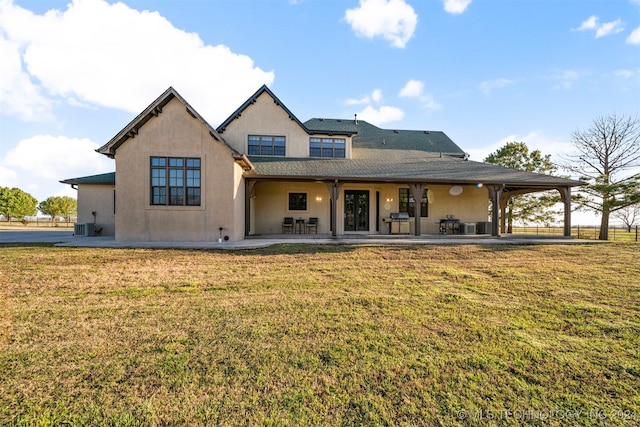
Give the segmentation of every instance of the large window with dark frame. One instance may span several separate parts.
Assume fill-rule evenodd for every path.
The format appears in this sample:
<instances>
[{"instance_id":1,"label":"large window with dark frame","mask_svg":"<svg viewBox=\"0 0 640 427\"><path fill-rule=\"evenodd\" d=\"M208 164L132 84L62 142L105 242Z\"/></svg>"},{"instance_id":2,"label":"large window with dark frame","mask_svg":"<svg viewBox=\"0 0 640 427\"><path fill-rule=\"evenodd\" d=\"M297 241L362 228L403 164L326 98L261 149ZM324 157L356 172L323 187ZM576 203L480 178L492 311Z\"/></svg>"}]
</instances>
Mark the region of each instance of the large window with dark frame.
<instances>
[{"instance_id":1,"label":"large window with dark frame","mask_svg":"<svg viewBox=\"0 0 640 427\"><path fill-rule=\"evenodd\" d=\"M151 157L151 205L192 206L199 206L201 203L201 159L197 158L165 157Z\"/></svg>"},{"instance_id":2,"label":"large window with dark frame","mask_svg":"<svg viewBox=\"0 0 640 427\"><path fill-rule=\"evenodd\" d=\"M345 158L345 150L346 140L343 138L321 138L313 137L309 139L309 153L310 157L340 158Z\"/></svg>"},{"instance_id":3,"label":"large window with dark frame","mask_svg":"<svg viewBox=\"0 0 640 427\"><path fill-rule=\"evenodd\" d=\"M400 188L398 202L399 200L399 212L407 212L410 217L415 217L415 200L411 197L411 193L409 188ZM427 189L425 189L423 193L422 198L420 204L420 217L428 217L428 200Z\"/></svg>"},{"instance_id":4,"label":"large window with dark frame","mask_svg":"<svg viewBox=\"0 0 640 427\"><path fill-rule=\"evenodd\" d=\"M286 138L283 136L250 135L249 135L248 138L248 155L275 156L285 156L286 152Z\"/></svg>"}]
</instances>

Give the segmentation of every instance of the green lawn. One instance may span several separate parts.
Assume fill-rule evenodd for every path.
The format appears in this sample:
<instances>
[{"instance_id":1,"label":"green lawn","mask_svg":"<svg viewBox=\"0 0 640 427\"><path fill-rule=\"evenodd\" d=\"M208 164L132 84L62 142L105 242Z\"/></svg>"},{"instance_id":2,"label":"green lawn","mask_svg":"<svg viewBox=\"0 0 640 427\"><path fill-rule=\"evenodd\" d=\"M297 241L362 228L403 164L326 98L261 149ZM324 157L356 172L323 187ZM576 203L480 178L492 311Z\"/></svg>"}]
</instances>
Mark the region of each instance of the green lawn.
<instances>
[{"instance_id":1,"label":"green lawn","mask_svg":"<svg viewBox=\"0 0 640 427\"><path fill-rule=\"evenodd\" d=\"M640 246L634 243L551 246L322 246L284 245L266 249L234 252L167 250L79 249L42 246L0 248L0 425L248 425L518 425L640 425Z\"/></svg>"}]
</instances>

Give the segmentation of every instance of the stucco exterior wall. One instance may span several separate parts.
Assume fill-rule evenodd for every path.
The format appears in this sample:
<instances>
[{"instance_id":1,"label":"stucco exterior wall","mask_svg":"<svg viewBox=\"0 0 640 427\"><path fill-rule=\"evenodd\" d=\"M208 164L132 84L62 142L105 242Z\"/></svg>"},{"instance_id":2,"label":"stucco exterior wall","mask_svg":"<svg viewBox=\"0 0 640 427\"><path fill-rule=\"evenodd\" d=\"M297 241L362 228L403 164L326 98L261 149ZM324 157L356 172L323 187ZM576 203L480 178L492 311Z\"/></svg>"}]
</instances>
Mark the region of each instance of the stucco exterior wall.
<instances>
[{"instance_id":1,"label":"stucco exterior wall","mask_svg":"<svg viewBox=\"0 0 640 427\"><path fill-rule=\"evenodd\" d=\"M211 136L207 127L199 120L191 116L179 100L173 98L158 116L151 119L139 130L138 134L121 145L116 152L116 240L127 241L216 241L220 234L219 228L223 227L224 234L235 240L241 239L244 233L243 223L236 220L243 215L244 199L235 199L242 191L237 188L240 182L238 168L232 157L231 150ZM152 156L201 158L201 206L151 206L150 160Z\"/></svg>"},{"instance_id":2,"label":"stucco exterior wall","mask_svg":"<svg viewBox=\"0 0 640 427\"><path fill-rule=\"evenodd\" d=\"M319 217L318 234L330 234L330 194L326 182L303 182L261 181L256 184L251 205L251 234L281 234L284 216L307 219L311 217ZM341 187L337 203L337 216L336 220L337 234L388 234L388 224L382 220L388 218L392 212L399 212L399 188L408 188L408 185L388 184L345 183ZM421 234L438 234L440 220L450 215L460 220L461 223L487 221L488 213L488 195L486 189L473 186L463 186L463 193L455 197L449 194L450 185L428 185L429 202L428 207L428 217L421 218ZM344 193L349 190L362 190L369 191L369 229L356 232L344 232ZM288 211L288 196L290 192L307 192L307 211ZM414 234L414 222L413 217L409 224L409 233ZM379 205L376 205L379 195Z\"/></svg>"},{"instance_id":3,"label":"stucco exterior wall","mask_svg":"<svg viewBox=\"0 0 640 427\"><path fill-rule=\"evenodd\" d=\"M293 120L289 116L283 108L274 102L269 93L263 92L256 100L256 102L245 109L240 116L229 124L222 135L229 145L241 153L248 154L248 135L284 136L286 140L285 156L290 157L309 157L309 141L310 135ZM351 157L351 137L344 136L346 141L345 154L346 159ZM323 135L313 135L318 138Z\"/></svg>"},{"instance_id":4,"label":"stucco exterior wall","mask_svg":"<svg viewBox=\"0 0 640 427\"><path fill-rule=\"evenodd\" d=\"M102 228L100 235L107 236L115 236L114 194L115 186L111 185L80 184L78 187L78 215L77 222L82 223L96 223L96 229ZM93 212L97 213L94 219Z\"/></svg>"}]
</instances>

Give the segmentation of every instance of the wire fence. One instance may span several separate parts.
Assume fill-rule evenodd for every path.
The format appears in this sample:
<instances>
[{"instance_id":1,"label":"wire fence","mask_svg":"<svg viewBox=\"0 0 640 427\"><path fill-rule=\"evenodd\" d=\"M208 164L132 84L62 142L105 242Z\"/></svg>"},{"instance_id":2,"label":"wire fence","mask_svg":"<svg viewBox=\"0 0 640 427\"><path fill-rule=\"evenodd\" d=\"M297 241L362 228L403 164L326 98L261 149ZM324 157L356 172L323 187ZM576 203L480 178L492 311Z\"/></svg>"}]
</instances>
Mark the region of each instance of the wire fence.
<instances>
[{"instance_id":1,"label":"wire fence","mask_svg":"<svg viewBox=\"0 0 640 427\"><path fill-rule=\"evenodd\" d=\"M636 225L631 227L627 227L615 225L609 227L609 241L628 242L639 242L640 226ZM564 228L560 226L512 226L512 234L540 235L541 236L564 236ZM598 240L600 231L600 227L596 226L574 226L571 233L572 237L589 240Z\"/></svg>"},{"instance_id":2,"label":"wire fence","mask_svg":"<svg viewBox=\"0 0 640 427\"><path fill-rule=\"evenodd\" d=\"M64 218L60 217L53 218L49 217L32 217L28 216L21 219L13 219L10 221L3 216L0 219L0 226L25 227L40 227L69 228L73 228L77 218L75 217Z\"/></svg>"}]
</instances>

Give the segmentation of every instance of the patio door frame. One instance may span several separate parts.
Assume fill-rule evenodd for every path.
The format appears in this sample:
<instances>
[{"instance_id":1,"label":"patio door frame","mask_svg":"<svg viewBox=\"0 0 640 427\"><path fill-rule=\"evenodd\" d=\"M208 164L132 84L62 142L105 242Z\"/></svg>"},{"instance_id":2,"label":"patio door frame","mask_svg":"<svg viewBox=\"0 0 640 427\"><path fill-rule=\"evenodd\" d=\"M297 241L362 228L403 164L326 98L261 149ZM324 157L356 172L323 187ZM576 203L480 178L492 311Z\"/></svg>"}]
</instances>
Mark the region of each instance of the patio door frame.
<instances>
[{"instance_id":1,"label":"patio door frame","mask_svg":"<svg viewBox=\"0 0 640 427\"><path fill-rule=\"evenodd\" d=\"M344 232L369 232L370 228L370 190L344 190ZM349 212L348 205L353 202L353 212ZM353 215L354 217L352 221L347 217ZM349 198L353 198L352 202L348 201Z\"/></svg>"}]
</instances>

